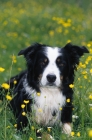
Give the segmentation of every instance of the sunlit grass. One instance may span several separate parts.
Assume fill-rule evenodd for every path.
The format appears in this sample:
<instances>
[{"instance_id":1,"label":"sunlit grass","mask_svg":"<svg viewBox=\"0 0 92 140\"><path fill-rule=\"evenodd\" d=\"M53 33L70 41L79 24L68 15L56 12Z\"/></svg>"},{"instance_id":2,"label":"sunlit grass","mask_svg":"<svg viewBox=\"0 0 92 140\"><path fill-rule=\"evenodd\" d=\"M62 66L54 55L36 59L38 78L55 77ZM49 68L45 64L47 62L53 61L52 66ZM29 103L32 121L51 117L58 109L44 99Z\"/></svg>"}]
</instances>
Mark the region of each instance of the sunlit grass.
<instances>
[{"instance_id":1,"label":"sunlit grass","mask_svg":"<svg viewBox=\"0 0 92 140\"><path fill-rule=\"evenodd\" d=\"M8 86L4 84L10 77L10 76L14 75L18 73L23 69L25 69L25 62L23 58L17 56L18 52L23 48L26 47L35 42L46 44L52 46L59 46L63 47L67 42L71 42L76 45L85 46L89 49L90 53L83 56L75 74L76 75L74 84L70 85L73 89L75 93L74 96L74 100L73 105L74 103L73 116L73 129L70 137L61 133L62 132L60 128L54 127L50 129L46 128L41 129L43 134L44 134L44 138L47 133L52 135L56 140L90 140L92 137L92 78L92 12L92 8L91 1L78 1L76 2L71 0L66 2L63 0L62 1L58 0L49 0L45 1L41 0L36 0L32 1L24 0L4 0L6 1L1 0L0 3L0 84L6 87ZM13 97L8 93L5 95L4 91L0 92L0 97L4 96L4 101L0 100L0 139L9 140L36 140L36 136L35 134L36 128L41 128L36 124L31 122L29 117L29 126L23 130L24 133L16 131L16 120L13 115L11 110L7 106ZM15 83L16 85L16 80ZM38 95L39 97L39 92Z\"/></svg>"}]
</instances>

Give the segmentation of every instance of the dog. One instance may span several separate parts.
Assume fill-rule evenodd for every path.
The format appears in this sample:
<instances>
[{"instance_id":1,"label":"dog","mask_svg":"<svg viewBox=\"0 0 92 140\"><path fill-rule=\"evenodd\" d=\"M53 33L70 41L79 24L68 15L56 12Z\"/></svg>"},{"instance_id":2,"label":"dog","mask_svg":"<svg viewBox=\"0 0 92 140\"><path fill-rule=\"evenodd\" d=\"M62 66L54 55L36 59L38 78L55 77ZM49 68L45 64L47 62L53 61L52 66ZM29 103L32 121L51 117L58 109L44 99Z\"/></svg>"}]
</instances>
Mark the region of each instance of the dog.
<instances>
[{"instance_id":1,"label":"dog","mask_svg":"<svg viewBox=\"0 0 92 140\"><path fill-rule=\"evenodd\" d=\"M74 71L76 70L77 66L79 63L80 58L84 53L88 53L89 52L87 48L83 46L81 47L74 45L70 43L67 44L63 47L50 47L50 46L37 43L36 43L24 49L19 52L18 55L24 55L25 58L27 63L27 68L26 70L21 72L20 74L13 77L9 80L9 83L12 90L13 88L13 98L10 104L17 119L17 128L18 130L23 128L23 127L27 126L28 122L28 118L25 114L30 114L30 119L33 118L32 122L33 121L42 126L50 126L57 125L62 126L62 129L64 133L69 134L71 133L72 113L73 107L72 103L73 97L73 89L69 86L72 84L73 86L74 78ZM15 85L13 80L17 80L17 84ZM20 106L22 105L26 106L23 108Z\"/></svg>"}]
</instances>

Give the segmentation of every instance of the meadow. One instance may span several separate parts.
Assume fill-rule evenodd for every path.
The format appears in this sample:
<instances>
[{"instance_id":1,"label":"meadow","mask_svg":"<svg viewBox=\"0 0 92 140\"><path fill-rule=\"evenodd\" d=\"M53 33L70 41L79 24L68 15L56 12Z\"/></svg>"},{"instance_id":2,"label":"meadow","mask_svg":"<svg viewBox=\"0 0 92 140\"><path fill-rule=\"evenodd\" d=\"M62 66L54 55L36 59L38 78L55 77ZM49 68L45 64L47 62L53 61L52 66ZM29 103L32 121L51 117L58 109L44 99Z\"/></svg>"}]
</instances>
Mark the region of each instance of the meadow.
<instances>
[{"instance_id":1,"label":"meadow","mask_svg":"<svg viewBox=\"0 0 92 140\"><path fill-rule=\"evenodd\" d=\"M84 55L81 59L78 67L76 72L75 70L74 92L74 99L73 120L72 131L70 136L64 135L60 129L56 127L50 128L43 128L42 130L43 136L43 140L49 140L45 135L47 134L51 134L55 140L92 140L92 4L91 0L65 0L46 0L48 1L40 0L36 0L32 1L26 0L0 0L0 86L12 76L16 74L25 69L26 63L22 56L17 56L18 52L22 49L31 45L32 43L37 42L48 45L53 46L58 46L63 47L66 43L70 42L77 45L82 46L86 46L90 53ZM36 128L41 128L29 120L29 127L23 129L23 132L18 132L16 129L16 120L12 112L8 107L9 101L10 103L11 98L5 98L7 97L4 92L0 92L0 97L3 95L3 100L0 98L0 140L37 140L35 132Z\"/></svg>"}]
</instances>

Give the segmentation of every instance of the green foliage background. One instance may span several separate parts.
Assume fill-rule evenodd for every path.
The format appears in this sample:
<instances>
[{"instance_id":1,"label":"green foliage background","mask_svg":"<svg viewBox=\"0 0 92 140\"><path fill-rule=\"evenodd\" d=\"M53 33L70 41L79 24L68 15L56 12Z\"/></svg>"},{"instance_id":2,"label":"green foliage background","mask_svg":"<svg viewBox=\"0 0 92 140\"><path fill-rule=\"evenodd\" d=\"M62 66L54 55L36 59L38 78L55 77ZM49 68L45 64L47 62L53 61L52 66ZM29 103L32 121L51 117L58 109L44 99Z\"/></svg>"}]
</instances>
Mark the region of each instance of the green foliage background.
<instances>
[{"instance_id":1,"label":"green foliage background","mask_svg":"<svg viewBox=\"0 0 92 140\"><path fill-rule=\"evenodd\" d=\"M0 67L6 68L5 69L4 73L0 73L0 84L7 80L10 76L19 73L23 69L25 69L25 61L23 57L18 57L17 55L20 50L26 47L31 45L32 43L37 42L48 45L53 46L59 46L63 47L66 43L71 41L72 43L81 46L85 46L89 48L90 54L82 57L81 62L86 67L80 67L76 73L76 77L74 85L75 85L74 91L75 91L74 103L75 107L73 114L79 116L79 119L73 121L74 125L73 130L75 133L74 137L69 137L63 134L61 134L59 129L54 127L52 133L56 140L64 140L68 139L72 140L89 140L88 132L92 127L92 107L88 105L91 104L92 106L92 100L88 98L92 93L91 83L92 81L92 73L90 73L92 66L92 1L90 0L62 0L46 0L48 1L40 0L15 0L17 1L11 0L0 0ZM27 128L29 130L25 133L21 135L21 132L17 133L13 125L17 122L12 114L12 113L7 107L7 101L0 101L0 139L13 140L31 140L31 136L35 140L35 133ZM76 136L77 132L80 132L80 137ZM88 61L88 56L90 56L90 61Z\"/></svg>"}]
</instances>

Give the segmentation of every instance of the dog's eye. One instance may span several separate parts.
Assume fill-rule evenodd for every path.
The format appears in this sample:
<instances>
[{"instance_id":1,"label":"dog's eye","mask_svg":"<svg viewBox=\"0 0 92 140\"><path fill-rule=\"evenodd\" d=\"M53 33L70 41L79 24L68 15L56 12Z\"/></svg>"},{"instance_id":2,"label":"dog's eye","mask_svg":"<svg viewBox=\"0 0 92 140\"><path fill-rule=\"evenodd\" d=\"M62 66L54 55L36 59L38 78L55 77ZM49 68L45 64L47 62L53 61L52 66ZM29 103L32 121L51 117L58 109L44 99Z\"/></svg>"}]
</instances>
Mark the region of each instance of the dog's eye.
<instances>
[{"instance_id":1,"label":"dog's eye","mask_svg":"<svg viewBox=\"0 0 92 140\"><path fill-rule=\"evenodd\" d=\"M46 65L48 60L47 59L46 57L45 59L41 59L40 61L40 65L43 66L45 66Z\"/></svg>"},{"instance_id":2,"label":"dog's eye","mask_svg":"<svg viewBox=\"0 0 92 140\"><path fill-rule=\"evenodd\" d=\"M42 57L44 58L40 58L38 61L38 63L39 67L44 68L45 68L48 63L48 58L46 57Z\"/></svg>"},{"instance_id":3,"label":"dog's eye","mask_svg":"<svg viewBox=\"0 0 92 140\"><path fill-rule=\"evenodd\" d=\"M45 62L39 62L41 63L39 64L44 66L45 64Z\"/></svg>"},{"instance_id":4,"label":"dog's eye","mask_svg":"<svg viewBox=\"0 0 92 140\"><path fill-rule=\"evenodd\" d=\"M60 62L61 61L60 58L56 58L58 59L55 61Z\"/></svg>"},{"instance_id":5,"label":"dog's eye","mask_svg":"<svg viewBox=\"0 0 92 140\"><path fill-rule=\"evenodd\" d=\"M62 67L66 64L59 58L57 58L56 62L59 67Z\"/></svg>"},{"instance_id":6,"label":"dog's eye","mask_svg":"<svg viewBox=\"0 0 92 140\"><path fill-rule=\"evenodd\" d=\"M46 57L44 60L44 62L47 62L48 61Z\"/></svg>"}]
</instances>

